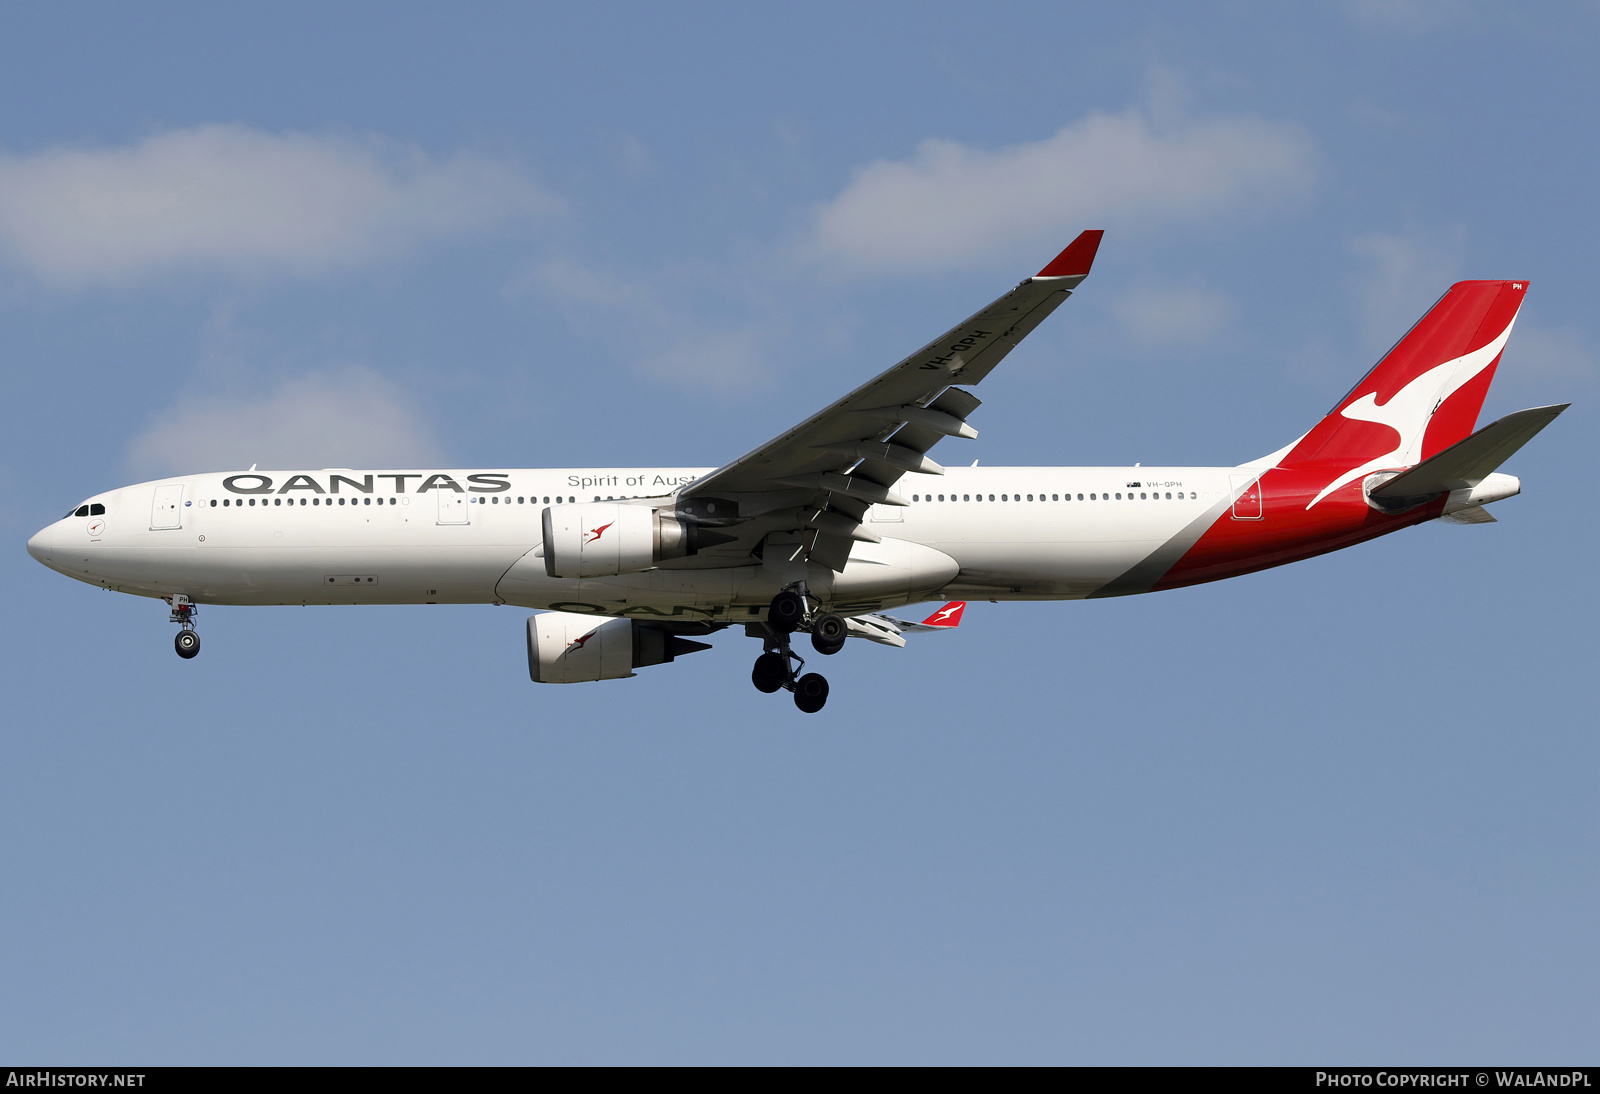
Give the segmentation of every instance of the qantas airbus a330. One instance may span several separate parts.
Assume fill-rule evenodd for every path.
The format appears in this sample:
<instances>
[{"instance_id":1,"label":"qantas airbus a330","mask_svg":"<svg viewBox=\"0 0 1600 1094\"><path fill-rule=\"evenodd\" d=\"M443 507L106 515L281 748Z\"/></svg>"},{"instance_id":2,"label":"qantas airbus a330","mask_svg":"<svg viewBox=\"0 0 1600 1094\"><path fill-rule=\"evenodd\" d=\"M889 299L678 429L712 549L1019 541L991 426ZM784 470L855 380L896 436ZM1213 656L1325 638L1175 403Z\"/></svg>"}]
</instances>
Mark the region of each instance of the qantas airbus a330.
<instances>
[{"instance_id":1,"label":"qantas airbus a330","mask_svg":"<svg viewBox=\"0 0 1600 1094\"><path fill-rule=\"evenodd\" d=\"M1457 282L1321 421L1280 451L1242 465L1213 467L940 467L927 453L945 438L973 438L974 388L1087 277L1103 233L1086 231L1038 273L895 366L757 449L719 468L300 470L196 474L115 489L89 499L29 539L28 552L49 567L90 585L168 601L180 657L198 653L197 605L497 603L544 610L527 620L528 665L534 682L561 683L617 679L708 646L691 638L737 625L764 645L751 677L762 692L790 691L802 712L822 709L829 687L821 674L805 673L791 636L806 631L817 652L835 655L851 636L902 647L907 633L956 627L966 599L1067 600L1151 592L1226 578L1318 555L1430 520L1493 522L1483 506L1519 493L1520 481L1497 468L1568 405L1529 408L1473 430L1527 287L1525 280ZM937 597L951 601L918 624L880 613Z\"/></svg>"}]
</instances>

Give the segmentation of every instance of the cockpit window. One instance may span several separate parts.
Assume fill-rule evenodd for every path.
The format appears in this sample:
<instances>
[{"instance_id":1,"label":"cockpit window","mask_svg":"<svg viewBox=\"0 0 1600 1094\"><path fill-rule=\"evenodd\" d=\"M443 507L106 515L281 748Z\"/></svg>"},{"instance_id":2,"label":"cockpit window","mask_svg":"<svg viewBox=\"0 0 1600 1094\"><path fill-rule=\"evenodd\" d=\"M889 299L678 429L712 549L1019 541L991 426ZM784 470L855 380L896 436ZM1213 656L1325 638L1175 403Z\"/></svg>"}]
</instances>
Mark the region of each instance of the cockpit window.
<instances>
[{"instance_id":1,"label":"cockpit window","mask_svg":"<svg viewBox=\"0 0 1600 1094\"><path fill-rule=\"evenodd\" d=\"M105 515L105 506L100 503L95 503L90 505L89 510L89 515L94 516Z\"/></svg>"},{"instance_id":2,"label":"cockpit window","mask_svg":"<svg viewBox=\"0 0 1600 1094\"><path fill-rule=\"evenodd\" d=\"M71 515L79 517L83 517L89 515L89 507L87 504L79 507Z\"/></svg>"}]
</instances>

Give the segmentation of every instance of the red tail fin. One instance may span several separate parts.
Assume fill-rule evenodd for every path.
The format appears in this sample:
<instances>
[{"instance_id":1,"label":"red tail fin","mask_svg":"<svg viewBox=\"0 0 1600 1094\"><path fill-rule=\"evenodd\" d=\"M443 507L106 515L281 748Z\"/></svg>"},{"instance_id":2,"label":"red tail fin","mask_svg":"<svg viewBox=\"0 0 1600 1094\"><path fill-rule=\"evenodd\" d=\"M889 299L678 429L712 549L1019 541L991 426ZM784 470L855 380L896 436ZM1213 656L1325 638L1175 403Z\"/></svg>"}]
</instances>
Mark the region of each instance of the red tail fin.
<instances>
[{"instance_id":1,"label":"red tail fin","mask_svg":"<svg viewBox=\"0 0 1600 1094\"><path fill-rule=\"evenodd\" d=\"M967 602L949 602L936 611L922 622L923 626L946 628L956 628L959 624Z\"/></svg>"},{"instance_id":2,"label":"red tail fin","mask_svg":"<svg viewBox=\"0 0 1600 1094\"><path fill-rule=\"evenodd\" d=\"M1411 466L1471 434L1528 285L1527 281L1466 281L1455 284L1332 410L1276 464L1281 468L1330 470L1335 477L1317 499L1377 469Z\"/></svg>"}]
</instances>

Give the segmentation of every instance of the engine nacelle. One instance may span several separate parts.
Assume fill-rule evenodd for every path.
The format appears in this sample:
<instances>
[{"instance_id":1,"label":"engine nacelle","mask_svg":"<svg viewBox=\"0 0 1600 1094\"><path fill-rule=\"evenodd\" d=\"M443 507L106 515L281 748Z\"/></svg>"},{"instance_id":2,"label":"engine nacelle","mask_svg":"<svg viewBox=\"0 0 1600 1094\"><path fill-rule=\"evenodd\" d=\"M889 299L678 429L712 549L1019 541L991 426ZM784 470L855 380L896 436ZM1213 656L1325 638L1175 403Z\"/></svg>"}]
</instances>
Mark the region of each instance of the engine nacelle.
<instances>
[{"instance_id":1,"label":"engine nacelle","mask_svg":"<svg viewBox=\"0 0 1600 1094\"><path fill-rule=\"evenodd\" d=\"M528 671L533 682L554 683L586 682L635 676L632 669L670 662L678 656L710 648L708 644L681 638L657 627L629 619L611 619L582 614L551 611L535 614L527 620Z\"/></svg>"},{"instance_id":2,"label":"engine nacelle","mask_svg":"<svg viewBox=\"0 0 1600 1094\"><path fill-rule=\"evenodd\" d=\"M645 506L604 502L547 507L542 513L544 562L548 576L562 578L613 576L647 570L664 560L694 554L698 548L695 524Z\"/></svg>"}]
</instances>

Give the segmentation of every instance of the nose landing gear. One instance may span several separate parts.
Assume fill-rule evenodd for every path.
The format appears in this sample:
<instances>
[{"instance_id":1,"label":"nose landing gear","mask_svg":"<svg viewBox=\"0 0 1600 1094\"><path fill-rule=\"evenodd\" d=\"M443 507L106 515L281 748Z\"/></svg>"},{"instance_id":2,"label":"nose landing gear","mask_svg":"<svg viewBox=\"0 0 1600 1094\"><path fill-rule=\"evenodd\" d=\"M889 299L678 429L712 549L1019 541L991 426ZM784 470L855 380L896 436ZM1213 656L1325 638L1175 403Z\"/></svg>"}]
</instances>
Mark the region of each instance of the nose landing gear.
<instances>
[{"instance_id":1,"label":"nose landing gear","mask_svg":"<svg viewBox=\"0 0 1600 1094\"><path fill-rule=\"evenodd\" d=\"M803 588L782 590L773 600L768 611L768 628L774 636L766 639L766 650L756 661L752 671L752 682L759 691L771 694L783 688L791 692L798 709L806 713L818 713L826 703L829 687L825 677L816 673L799 674L805 662L791 647L790 635L805 624L810 609ZM826 654L836 653L843 645L847 632L845 621L835 613L825 613L812 623L812 643L819 651Z\"/></svg>"},{"instance_id":2,"label":"nose landing gear","mask_svg":"<svg viewBox=\"0 0 1600 1094\"><path fill-rule=\"evenodd\" d=\"M178 623L181 628L174 641L174 648L180 658L191 659L198 655L200 647L200 639L194 628L194 618L197 613L197 607L189 601L186 596L179 595L172 598L169 622Z\"/></svg>"}]
</instances>

